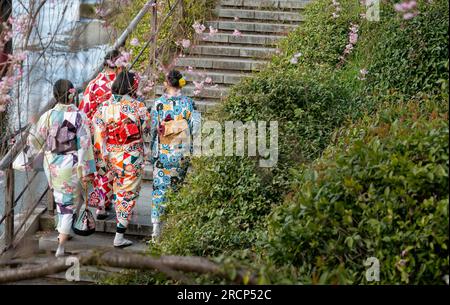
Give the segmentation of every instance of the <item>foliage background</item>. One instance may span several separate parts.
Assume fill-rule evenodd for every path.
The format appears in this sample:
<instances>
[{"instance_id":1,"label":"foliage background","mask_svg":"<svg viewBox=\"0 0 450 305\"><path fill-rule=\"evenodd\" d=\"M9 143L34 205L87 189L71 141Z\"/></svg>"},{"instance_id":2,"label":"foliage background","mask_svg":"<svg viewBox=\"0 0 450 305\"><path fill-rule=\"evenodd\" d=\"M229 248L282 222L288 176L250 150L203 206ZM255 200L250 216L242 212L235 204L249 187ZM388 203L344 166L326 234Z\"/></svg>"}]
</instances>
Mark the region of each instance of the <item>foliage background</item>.
<instances>
[{"instance_id":1,"label":"foliage background","mask_svg":"<svg viewBox=\"0 0 450 305\"><path fill-rule=\"evenodd\" d=\"M232 271L243 266L258 274L261 283L324 283L331 284L365 283L364 259L375 255L381 262L381 283L444 284L442 277L449 273L448 254L448 29L449 12L447 0L418 1L419 16L407 21L392 6L399 1L381 0L381 21L370 22L360 16L366 9L353 0L340 0L342 11L337 19L331 17L334 10L330 0L315 0L304 10L305 22L279 44L280 54L275 56L266 69L234 87L223 105L213 116L218 120L278 120L280 156L277 167L266 169L260 168L256 158L240 158L204 157L193 160L191 172L182 190L170 196L162 243L151 248L153 254L203 255L223 263ZM342 66L338 64L347 43L350 24L359 24L358 41ZM300 52L299 64L290 64L290 58ZM149 278L133 278L133 283L147 283ZM365 79L361 81L361 69L369 71ZM213 279L200 278L203 283L217 282Z\"/></svg>"},{"instance_id":2,"label":"foliage background","mask_svg":"<svg viewBox=\"0 0 450 305\"><path fill-rule=\"evenodd\" d=\"M215 7L216 0L180 0L180 4L175 11L160 28L158 36L158 47L162 47L159 56L160 60L166 64L171 60L173 56L179 49L175 43L182 39L194 39L194 31L192 27L195 21L202 22L209 19L212 13L211 9ZM126 43L125 48L132 51L133 59L138 55L142 48L151 36L152 15L150 11L139 24L136 29ZM135 16L147 1L145 0L132 0L130 5L125 7L121 6L119 14L114 14L110 21L114 28L121 32L126 28L130 21L130 16ZM161 23L163 19L168 13L172 5L176 4L178 0L172 1L157 1L158 5L158 22ZM148 60L150 54L148 48L142 55L137 63L136 69L145 70L149 63ZM139 44L135 46L129 44L133 38L139 39Z\"/></svg>"}]
</instances>

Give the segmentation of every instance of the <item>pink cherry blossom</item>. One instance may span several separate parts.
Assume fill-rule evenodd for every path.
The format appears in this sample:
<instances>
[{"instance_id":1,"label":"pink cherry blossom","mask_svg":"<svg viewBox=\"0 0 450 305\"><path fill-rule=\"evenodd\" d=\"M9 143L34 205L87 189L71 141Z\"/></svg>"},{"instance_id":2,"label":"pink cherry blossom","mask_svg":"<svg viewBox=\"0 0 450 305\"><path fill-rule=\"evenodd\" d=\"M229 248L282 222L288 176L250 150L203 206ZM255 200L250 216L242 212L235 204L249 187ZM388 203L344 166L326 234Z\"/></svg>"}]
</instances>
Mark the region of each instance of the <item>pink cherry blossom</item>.
<instances>
[{"instance_id":1,"label":"pink cherry blossom","mask_svg":"<svg viewBox=\"0 0 450 305\"><path fill-rule=\"evenodd\" d=\"M212 78L211 77L207 77L204 81L204 83L211 84L212 82Z\"/></svg>"},{"instance_id":2,"label":"pink cherry blossom","mask_svg":"<svg viewBox=\"0 0 450 305\"><path fill-rule=\"evenodd\" d=\"M195 87L195 89L200 90L202 90L204 87L204 81L199 82L195 81L193 81L193 83Z\"/></svg>"},{"instance_id":3,"label":"pink cherry blossom","mask_svg":"<svg viewBox=\"0 0 450 305\"><path fill-rule=\"evenodd\" d=\"M191 45L191 41L187 39L183 39L181 42L181 44L183 47L184 48L189 48Z\"/></svg>"},{"instance_id":4,"label":"pink cherry blossom","mask_svg":"<svg viewBox=\"0 0 450 305\"><path fill-rule=\"evenodd\" d=\"M196 96L202 92L204 88L204 81L199 82L195 81L193 81L193 83L195 87L194 91L194 95L196 95Z\"/></svg>"},{"instance_id":5,"label":"pink cherry blossom","mask_svg":"<svg viewBox=\"0 0 450 305\"><path fill-rule=\"evenodd\" d=\"M11 24L13 30L15 34L19 34L23 35L23 34L27 33L28 29L30 25L30 20L29 15L25 14L23 14L16 17L11 17L8 19L8 23Z\"/></svg>"},{"instance_id":6,"label":"pink cherry blossom","mask_svg":"<svg viewBox=\"0 0 450 305\"><path fill-rule=\"evenodd\" d=\"M413 0L409 0L411 1L406 1L394 4L394 10L398 12L403 14L403 19L408 20L413 18L418 15L417 5L417 1Z\"/></svg>"},{"instance_id":7,"label":"pink cherry blossom","mask_svg":"<svg viewBox=\"0 0 450 305\"><path fill-rule=\"evenodd\" d=\"M95 11L96 15L97 15L102 18L106 16L106 10L103 8L96 8Z\"/></svg>"},{"instance_id":8,"label":"pink cherry blossom","mask_svg":"<svg viewBox=\"0 0 450 305\"><path fill-rule=\"evenodd\" d=\"M343 52L343 56L340 56L339 59L340 60L339 64L342 64L345 60L345 55L347 55L351 53L354 48L354 46L357 42L358 41L358 37L359 25L351 23L350 26L350 31L348 35L349 37L349 41L345 48Z\"/></svg>"},{"instance_id":9,"label":"pink cherry blossom","mask_svg":"<svg viewBox=\"0 0 450 305\"><path fill-rule=\"evenodd\" d=\"M129 62L131 58L131 54L128 52L124 52L124 50L118 58L117 58L113 64L114 65L117 67L128 67L130 63ZM109 64L110 64L109 60L108 63Z\"/></svg>"},{"instance_id":10,"label":"pink cherry blossom","mask_svg":"<svg viewBox=\"0 0 450 305\"><path fill-rule=\"evenodd\" d=\"M134 46L138 46L140 43L138 38L134 38L130 41L130 45Z\"/></svg>"},{"instance_id":11,"label":"pink cherry blossom","mask_svg":"<svg viewBox=\"0 0 450 305\"><path fill-rule=\"evenodd\" d=\"M232 35L235 36L241 36L242 34L239 30L235 29Z\"/></svg>"},{"instance_id":12,"label":"pink cherry blossom","mask_svg":"<svg viewBox=\"0 0 450 305\"><path fill-rule=\"evenodd\" d=\"M356 44L356 43L358 39L358 34L354 32L353 32L349 34L349 42L352 44Z\"/></svg>"},{"instance_id":13,"label":"pink cherry blossom","mask_svg":"<svg viewBox=\"0 0 450 305\"><path fill-rule=\"evenodd\" d=\"M193 25L193 27L196 33L198 34L202 34L206 29L206 27L202 24L198 23L200 22L195 22Z\"/></svg>"},{"instance_id":14,"label":"pink cherry blossom","mask_svg":"<svg viewBox=\"0 0 450 305\"><path fill-rule=\"evenodd\" d=\"M297 64L298 62L298 58L302 56L302 54L303 53L299 52L295 54L294 54L292 58L291 58L289 62L292 64Z\"/></svg>"},{"instance_id":15,"label":"pink cherry blossom","mask_svg":"<svg viewBox=\"0 0 450 305\"><path fill-rule=\"evenodd\" d=\"M414 12L412 13L406 13L403 15L403 19L406 20L408 20L414 18L416 16L417 16L418 13Z\"/></svg>"},{"instance_id":16,"label":"pink cherry blossom","mask_svg":"<svg viewBox=\"0 0 450 305\"><path fill-rule=\"evenodd\" d=\"M334 0L332 0L332 5L334 8L334 12L332 13L332 17L335 19L339 17L340 15L337 13L341 11L340 3L338 1Z\"/></svg>"},{"instance_id":17,"label":"pink cherry blossom","mask_svg":"<svg viewBox=\"0 0 450 305\"><path fill-rule=\"evenodd\" d=\"M298 58L294 57L293 57L290 59L290 63L293 64L297 64L298 62Z\"/></svg>"},{"instance_id":18,"label":"pink cherry blossom","mask_svg":"<svg viewBox=\"0 0 450 305\"><path fill-rule=\"evenodd\" d=\"M209 31L209 36L211 36L215 35L218 31L218 29L216 29L211 26L209 28L210 33Z\"/></svg>"},{"instance_id":19,"label":"pink cherry blossom","mask_svg":"<svg viewBox=\"0 0 450 305\"><path fill-rule=\"evenodd\" d=\"M364 68L359 70L360 74L358 77L359 80L366 80L366 76L368 73L368 71Z\"/></svg>"}]
</instances>

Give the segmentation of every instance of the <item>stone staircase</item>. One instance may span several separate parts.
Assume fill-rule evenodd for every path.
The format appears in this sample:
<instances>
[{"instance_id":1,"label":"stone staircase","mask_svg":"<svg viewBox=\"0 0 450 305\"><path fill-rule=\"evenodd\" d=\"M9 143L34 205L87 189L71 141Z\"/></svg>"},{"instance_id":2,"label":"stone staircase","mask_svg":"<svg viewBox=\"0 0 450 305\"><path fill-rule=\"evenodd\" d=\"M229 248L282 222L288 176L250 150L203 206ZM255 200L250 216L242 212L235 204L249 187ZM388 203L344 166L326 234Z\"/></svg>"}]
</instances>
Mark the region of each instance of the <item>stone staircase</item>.
<instances>
[{"instance_id":1,"label":"stone staircase","mask_svg":"<svg viewBox=\"0 0 450 305\"><path fill-rule=\"evenodd\" d=\"M275 44L301 23L302 19L301 11L310 0L219 0L219 4L215 10L215 20L211 20L205 23L207 29L201 34L197 34L196 39L197 43L189 50L187 55L178 59L176 63L178 69L182 71L188 81L188 85L183 90L185 94L194 98L200 111L208 112L226 97L230 86L235 84L252 73L261 70L276 51ZM205 84L204 89L198 94L194 95L195 87L193 81L202 82L210 76L213 84ZM210 36L209 31L210 26L219 31L215 34ZM158 86L156 90L157 95L161 95L164 87ZM241 33L234 34L235 30Z\"/></svg>"},{"instance_id":2,"label":"stone staircase","mask_svg":"<svg viewBox=\"0 0 450 305\"><path fill-rule=\"evenodd\" d=\"M55 230L55 218L43 212L45 208L36 217L36 224L30 227L34 233L27 237L23 244L17 252L18 256L29 257L34 257L34 265L41 260L44 262L53 258L56 249L58 245L58 234ZM126 233L126 238L131 240L135 243L131 246L121 250L127 253L146 253L149 249L149 245L145 242L149 240L152 232L151 215L151 202L152 184L148 181L143 181L141 191L133 212L128 229ZM75 254L85 250L114 249L113 244L114 235L116 230L116 220L114 211L109 211L109 217L105 220L96 220L96 233L90 236L86 237L76 235L66 243L66 251L68 255ZM16 284L76 284L87 284L94 283L106 276L117 273L120 273L123 269L115 268L81 266L81 282L67 282L65 279L65 272L33 280L17 282ZM91 207L91 211L95 214L95 209ZM46 207L45 203L41 206Z\"/></svg>"}]
</instances>

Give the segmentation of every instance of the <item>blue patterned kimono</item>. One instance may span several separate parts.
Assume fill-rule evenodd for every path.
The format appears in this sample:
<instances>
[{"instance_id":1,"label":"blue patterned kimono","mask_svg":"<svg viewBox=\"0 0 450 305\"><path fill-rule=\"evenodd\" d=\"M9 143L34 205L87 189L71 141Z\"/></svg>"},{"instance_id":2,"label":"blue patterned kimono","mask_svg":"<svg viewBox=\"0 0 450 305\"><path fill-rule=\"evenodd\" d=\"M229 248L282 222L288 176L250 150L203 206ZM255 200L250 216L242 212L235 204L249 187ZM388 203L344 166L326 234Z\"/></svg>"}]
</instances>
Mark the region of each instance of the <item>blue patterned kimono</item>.
<instances>
[{"instance_id":1,"label":"blue patterned kimono","mask_svg":"<svg viewBox=\"0 0 450 305\"><path fill-rule=\"evenodd\" d=\"M184 119L188 122L189 134L192 134L193 125L192 124L192 115L194 111L193 101L188 97L178 94L175 96L164 95L156 100L151 110L151 131L150 133L151 139L153 172L152 212L152 223L160 223L161 204L165 202L166 193L169 188L176 189L176 186L183 181L189 164L187 155L191 152L192 146L192 142L175 145L161 144L159 140L159 130L162 122L168 118L177 119Z\"/></svg>"}]
</instances>

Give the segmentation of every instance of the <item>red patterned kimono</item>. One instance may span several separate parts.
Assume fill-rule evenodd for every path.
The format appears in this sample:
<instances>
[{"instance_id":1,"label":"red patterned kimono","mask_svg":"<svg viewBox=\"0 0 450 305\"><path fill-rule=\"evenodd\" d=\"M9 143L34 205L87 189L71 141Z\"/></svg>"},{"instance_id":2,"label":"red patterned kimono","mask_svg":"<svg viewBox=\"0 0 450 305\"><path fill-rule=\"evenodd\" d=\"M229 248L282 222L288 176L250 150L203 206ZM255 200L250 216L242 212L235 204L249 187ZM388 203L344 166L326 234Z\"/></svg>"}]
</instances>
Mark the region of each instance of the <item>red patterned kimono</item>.
<instances>
[{"instance_id":1,"label":"red patterned kimono","mask_svg":"<svg viewBox=\"0 0 450 305\"><path fill-rule=\"evenodd\" d=\"M97 157L97 166L101 172L111 172L113 183L113 200L115 204L117 223L117 233L124 233L128 225L131 214L140 190L143 169L144 153L144 137L148 136L150 125L150 115L144 104L128 96L123 96L115 95L109 101L104 103L95 114L93 119L94 131L94 151Z\"/></svg>"},{"instance_id":2,"label":"red patterned kimono","mask_svg":"<svg viewBox=\"0 0 450 305\"><path fill-rule=\"evenodd\" d=\"M103 71L93 80L88 85L84 93L83 99L78 108L85 113L91 121L99 106L106 101L108 101L112 96L111 88L113 83L116 78L116 72L107 73ZM103 175L97 174L94 181L94 187L89 192L89 205L98 208L99 210L103 210L111 205L112 187L112 173L107 172ZM93 134L93 129L91 131Z\"/></svg>"}]
</instances>

